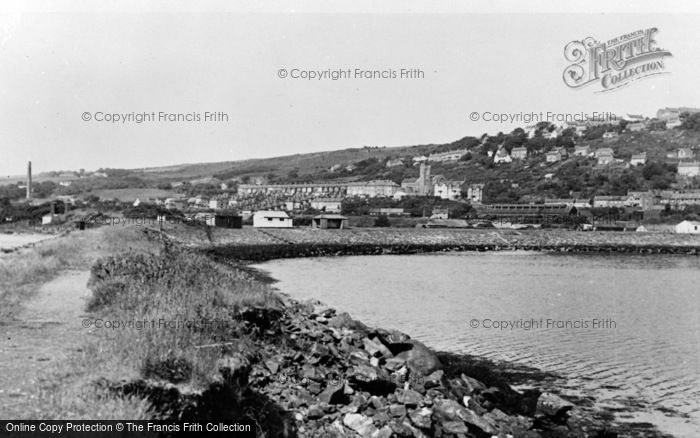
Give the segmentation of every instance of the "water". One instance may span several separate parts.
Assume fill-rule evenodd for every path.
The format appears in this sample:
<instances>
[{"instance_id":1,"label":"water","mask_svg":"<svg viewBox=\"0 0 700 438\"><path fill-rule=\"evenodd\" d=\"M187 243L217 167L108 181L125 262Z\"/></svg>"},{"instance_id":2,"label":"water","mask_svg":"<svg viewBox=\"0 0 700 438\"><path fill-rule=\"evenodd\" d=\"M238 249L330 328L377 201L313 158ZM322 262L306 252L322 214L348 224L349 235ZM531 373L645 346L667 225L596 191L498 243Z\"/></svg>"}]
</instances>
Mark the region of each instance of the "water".
<instances>
[{"instance_id":1,"label":"water","mask_svg":"<svg viewBox=\"0 0 700 438\"><path fill-rule=\"evenodd\" d=\"M531 252L499 252L388 256L366 256L278 260L259 265L276 279L280 290L298 299L316 298L371 325L399 329L437 349L471 354L530 365L565 376L565 381L559 382L569 394L595 396L597 406L606 410L625 411L617 417L621 421L648 422L675 436L693 438L700 435L700 258L675 256L585 255L555 255ZM494 321L510 321L512 325L498 330Z\"/></svg>"},{"instance_id":2,"label":"water","mask_svg":"<svg viewBox=\"0 0 700 438\"><path fill-rule=\"evenodd\" d=\"M0 250L7 250L11 249L30 243L34 243L52 237L51 235L41 234L12 234L0 233Z\"/></svg>"}]
</instances>

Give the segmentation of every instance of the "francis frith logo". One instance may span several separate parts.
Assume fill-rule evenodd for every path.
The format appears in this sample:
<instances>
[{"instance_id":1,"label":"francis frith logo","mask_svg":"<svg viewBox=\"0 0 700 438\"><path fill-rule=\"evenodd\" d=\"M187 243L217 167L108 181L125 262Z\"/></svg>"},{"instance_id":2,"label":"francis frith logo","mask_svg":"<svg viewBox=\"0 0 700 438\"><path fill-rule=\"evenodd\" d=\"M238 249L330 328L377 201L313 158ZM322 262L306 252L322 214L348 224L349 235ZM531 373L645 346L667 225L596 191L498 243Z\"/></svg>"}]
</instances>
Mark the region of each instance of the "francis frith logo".
<instances>
[{"instance_id":1,"label":"francis frith logo","mask_svg":"<svg viewBox=\"0 0 700 438\"><path fill-rule=\"evenodd\" d=\"M567 61L572 63L564 69L563 78L566 85L571 88L578 88L597 83L602 88L597 92L608 92L628 85L633 81L661 74L669 73L666 69L664 58L672 56L671 52L658 47L654 37L658 30L657 28L649 28L622 35L604 42L600 42L591 37L580 40L572 41L565 46L564 53Z\"/></svg>"}]
</instances>

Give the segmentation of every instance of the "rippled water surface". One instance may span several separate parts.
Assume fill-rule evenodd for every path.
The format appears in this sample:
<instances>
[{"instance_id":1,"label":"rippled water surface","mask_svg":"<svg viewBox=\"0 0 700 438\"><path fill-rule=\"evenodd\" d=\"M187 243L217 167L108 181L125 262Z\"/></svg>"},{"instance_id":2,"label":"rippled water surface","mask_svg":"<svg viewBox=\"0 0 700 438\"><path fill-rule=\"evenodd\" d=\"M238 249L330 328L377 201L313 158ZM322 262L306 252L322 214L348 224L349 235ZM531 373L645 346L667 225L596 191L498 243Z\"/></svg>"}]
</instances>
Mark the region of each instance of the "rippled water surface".
<instances>
[{"instance_id":1,"label":"rippled water surface","mask_svg":"<svg viewBox=\"0 0 700 438\"><path fill-rule=\"evenodd\" d=\"M435 348L528 364L566 377L566 390L571 393L592 395L601 407L629 411L621 416L624 421L647 421L678 437L700 437L700 258L672 256L629 256L556 255L520 252L500 252L389 256L367 256L279 260L258 266L279 280L278 289L298 299L316 298L369 324L402 330ZM501 323L506 329L494 328Z\"/></svg>"}]
</instances>

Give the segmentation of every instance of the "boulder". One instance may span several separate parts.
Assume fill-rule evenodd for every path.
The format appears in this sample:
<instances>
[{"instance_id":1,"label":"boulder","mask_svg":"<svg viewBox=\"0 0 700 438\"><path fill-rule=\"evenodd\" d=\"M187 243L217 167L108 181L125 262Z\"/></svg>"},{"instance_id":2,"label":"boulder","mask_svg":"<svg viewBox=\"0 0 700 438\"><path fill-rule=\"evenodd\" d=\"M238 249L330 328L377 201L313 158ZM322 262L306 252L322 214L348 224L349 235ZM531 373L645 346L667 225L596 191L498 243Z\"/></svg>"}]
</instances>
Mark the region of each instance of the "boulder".
<instances>
[{"instance_id":1,"label":"boulder","mask_svg":"<svg viewBox=\"0 0 700 438\"><path fill-rule=\"evenodd\" d=\"M327 361L333 356L329 347L323 344L319 343L314 343L312 346L310 351L313 356L318 358L322 361Z\"/></svg>"},{"instance_id":2,"label":"boulder","mask_svg":"<svg viewBox=\"0 0 700 438\"><path fill-rule=\"evenodd\" d=\"M328 319L327 323L331 327L341 329L345 328L346 329L354 330L363 333L369 332L367 326L362 323L351 318L349 314L345 312L342 312Z\"/></svg>"},{"instance_id":3,"label":"boulder","mask_svg":"<svg viewBox=\"0 0 700 438\"><path fill-rule=\"evenodd\" d=\"M409 417L415 426L424 429L430 429L432 422L431 415L432 417L433 412L431 409L424 407L413 410L409 413Z\"/></svg>"},{"instance_id":4,"label":"boulder","mask_svg":"<svg viewBox=\"0 0 700 438\"><path fill-rule=\"evenodd\" d=\"M316 405L311 405L308 410L307 417L310 419L318 419L324 416L324 412L322 408L320 406Z\"/></svg>"},{"instance_id":5,"label":"boulder","mask_svg":"<svg viewBox=\"0 0 700 438\"><path fill-rule=\"evenodd\" d=\"M421 404L424 400L424 398L421 394L416 391L409 389L399 390L397 396L397 401L402 404L409 406L417 406Z\"/></svg>"},{"instance_id":6,"label":"boulder","mask_svg":"<svg viewBox=\"0 0 700 438\"><path fill-rule=\"evenodd\" d=\"M444 373L442 370L437 370L424 378L422 383L426 390L428 389L440 386L442 384L442 380Z\"/></svg>"},{"instance_id":7,"label":"boulder","mask_svg":"<svg viewBox=\"0 0 700 438\"><path fill-rule=\"evenodd\" d=\"M420 342L415 340L410 340L411 348L396 355L399 358L404 359L410 370L423 376L428 375L442 368L442 365L437 356L426 346Z\"/></svg>"},{"instance_id":8,"label":"boulder","mask_svg":"<svg viewBox=\"0 0 700 438\"><path fill-rule=\"evenodd\" d=\"M539 397L537 401L536 411L535 416L564 417L574 406L573 404L554 394L548 392L544 392Z\"/></svg>"},{"instance_id":9,"label":"boulder","mask_svg":"<svg viewBox=\"0 0 700 438\"><path fill-rule=\"evenodd\" d=\"M389 406L389 414L393 417L402 417L407 414L406 413L406 407L402 404L393 404Z\"/></svg>"},{"instance_id":10,"label":"boulder","mask_svg":"<svg viewBox=\"0 0 700 438\"><path fill-rule=\"evenodd\" d=\"M408 424L404 422L400 421L393 421L389 423L389 425L395 435L399 437L406 438L414 438L413 428Z\"/></svg>"},{"instance_id":11,"label":"boulder","mask_svg":"<svg viewBox=\"0 0 700 438\"><path fill-rule=\"evenodd\" d=\"M347 403L348 399L344 392L344 385L328 385L319 395L319 401L326 404L343 404Z\"/></svg>"},{"instance_id":12,"label":"boulder","mask_svg":"<svg viewBox=\"0 0 700 438\"><path fill-rule=\"evenodd\" d=\"M448 399L437 399L435 402L433 407L437 416L444 421L462 421L466 423L470 426L480 429L483 433L492 435L497 433L497 432L493 424L485 418L479 416L474 412L464 407L454 400Z\"/></svg>"},{"instance_id":13,"label":"boulder","mask_svg":"<svg viewBox=\"0 0 700 438\"><path fill-rule=\"evenodd\" d=\"M363 437L369 437L378 431L377 430L373 423L372 419L368 417L361 414L349 413L344 416L343 420L343 424L347 427L351 429Z\"/></svg>"},{"instance_id":14,"label":"boulder","mask_svg":"<svg viewBox=\"0 0 700 438\"><path fill-rule=\"evenodd\" d=\"M448 433L455 434L467 434L469 431L468 427L461 421L447 421L442 423L442 427L443 431Z\"/></svg>"},{"instance_id":15,"label":"boulder","mask_svg":"<svg viewBox=\"0 0 700 438\"><path fill-rule=\"evenodd\" d=\"M273 357L268 359L264 361L264 363L267 369L273 374L277 374L281 366L282 366L283 360L280 356L275 356Z\"/></svg>"},{"instance_id":16,"label":"boulder","mask_svg":"<svg viewBox=\"0 0 700 438\"><path fill-rule=\"evenodd\" d=\"M363 344L364 348L371 356L389 358L394 356L389 349L383 344L375 338L363 338Z\"/></svg>"},{"instance_id":17,"label":"boulder","mask_svg":"<svg viewBox=\"0 0 700 438\"><path fill-rule=\"evenodd\" d=\"M469 395L473 394L473 393L482 391L486 389L486 385L476 379L471 377L464 374L461 374L460 378L464 387L467 391Z\"/></svg>"},{"instance_id":18,"label":"boulder","mask_svg":"<svg viewBox=\"0 0 700 438\"><path fill-rule=\"evenodd\" d=\"M406 363L406 359L404 358L396 357L392 357L388 359L387 359L384 365L384 367L388 370L393 372L394 371L398 370L403 367Z\"/></svg>"},{"instance_id":19,"label":"boulder","mask_svg":"<svg viewBox=\"0 0 700 438\"><path fill-rule=\"evenodd\" d=\"M396 383L392 381L390 377L384 370L368 365L354 365L348 374L348 383L355 389L359 389L368 392L373 395L378 395L385 396L393 392L396 388Z\"/></svg>"},{"instance_id":20,"label":"boulder","mask_svg":"<svg viewBox=\"0 0 700 438\"><path fill-rule=\"evenodd\" d=\"M388 426L384 426L373 434L371 438L391 438L392 434L393 434L392 429Z\"/></svg>"}]
</instances>

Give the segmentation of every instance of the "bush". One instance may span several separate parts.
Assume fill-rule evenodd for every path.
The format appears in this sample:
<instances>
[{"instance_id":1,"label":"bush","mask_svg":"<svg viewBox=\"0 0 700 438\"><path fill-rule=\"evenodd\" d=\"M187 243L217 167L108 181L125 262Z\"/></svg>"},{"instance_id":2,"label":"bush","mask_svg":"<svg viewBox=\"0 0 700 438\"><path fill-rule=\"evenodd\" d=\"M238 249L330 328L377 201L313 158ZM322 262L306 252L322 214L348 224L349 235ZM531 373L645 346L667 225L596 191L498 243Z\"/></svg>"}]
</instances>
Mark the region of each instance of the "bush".
<instances>
[{"instance_id":1,"label":"bush","mask_svg":"<svg viewBox=\"0 0 700 438\"><path fill-rule=\"evenodd\" d=\"M375 219L374 223L374 227L390 227L391 223L389 219L386 215L380 215Z\"/></svg>"}]
</instances>

